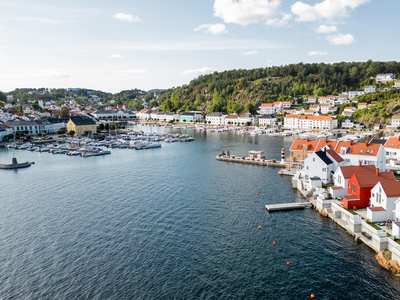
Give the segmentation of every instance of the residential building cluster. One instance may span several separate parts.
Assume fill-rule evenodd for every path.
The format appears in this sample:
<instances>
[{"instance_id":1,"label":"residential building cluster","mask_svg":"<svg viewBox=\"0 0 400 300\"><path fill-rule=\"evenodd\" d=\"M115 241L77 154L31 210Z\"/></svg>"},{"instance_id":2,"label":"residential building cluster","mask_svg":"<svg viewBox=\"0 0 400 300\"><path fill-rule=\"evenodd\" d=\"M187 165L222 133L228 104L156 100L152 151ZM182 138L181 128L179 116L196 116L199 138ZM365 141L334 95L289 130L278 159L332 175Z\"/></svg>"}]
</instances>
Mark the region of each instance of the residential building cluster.
<instances>
[{"instance_id":1,"label":"residential building cluster","mask_svg":"<svg viewBox=\"0 0 400 300\"><path fill-rule=\"evenodd\" d=\"M349 141L323 140L295 139L290 148L290 156L288 160L293 167L297 167L298 171L294 177L294 185L301 190L311 193L316 189L321 188L323 184L333 184L328 190L331 196L336 199L342 199L342 206L347 209L366 209L368 218L371 222L377 222L389 220L400 221L400 182L396 180L393 172L385 170L387 165L397 165L400 160L400 136L384 139L373 140L361 143ZM400 237L400 222L398 227L393 227L394 236Z\"/></svg>"}]
</instances>

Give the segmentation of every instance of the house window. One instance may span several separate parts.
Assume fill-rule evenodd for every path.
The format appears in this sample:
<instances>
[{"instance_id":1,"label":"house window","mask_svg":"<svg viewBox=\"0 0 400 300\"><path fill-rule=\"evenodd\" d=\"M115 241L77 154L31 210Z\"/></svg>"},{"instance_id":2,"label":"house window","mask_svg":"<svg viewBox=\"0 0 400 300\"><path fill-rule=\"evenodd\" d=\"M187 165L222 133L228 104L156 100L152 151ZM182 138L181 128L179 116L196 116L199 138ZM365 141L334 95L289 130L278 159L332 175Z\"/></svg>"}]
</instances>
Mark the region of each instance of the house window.
<instances>
[{"instance_id":1,"label":"house window","mask_svg":"<svg viewBox=\"0 0 400 300\"><path fill-rule=\"evenodd\" d=\"M371 150L370 153L370 154L374 154L373 153L374 150Z\"/></svg>"},{"instance_id":2,"label":"house window","mask_svg":"<svg viewBox=\"0 0 400 300\"><path fill-rule=\"evenodd\" d=\"M315 158L313 158L313 162L315 162Z\"/></svg>"},{"instance_id":3,"label":"house window","mask_svg":"<svg viewBox=\"0 0 400 300\"><path fill-rule=\"evenodd\" d=\"M363 151L363 149L361 149L360 152L361 154Z\"/></svg>"},{"instance_id":4,"label":"house window","mask_svg":"<svg viewBox=\"0 0 400 300\"><path fill-rule=\"evenodd\" d=\"M309 167L307 165L306 170L309 170Z\"/></svg>"},{"instance_id":5,"label":"house window","mask_svg":"<svg viewBox=\"0 0 400 300\"><path fill-rule=\"evenodd\" d=\"M326 168L322 168L322 171L325 172L326 172Z\"/></svg>"},{"instance_id":6,"label":"house window","mask_svg":"<svg viewBox=\"0 0 400 300\"><path fill-rule=\"evenodd\" d=\"M356 193L356 184L353 183L352 186L352 190L351 188L352 193Z\"/></svg>"}]
</instances>

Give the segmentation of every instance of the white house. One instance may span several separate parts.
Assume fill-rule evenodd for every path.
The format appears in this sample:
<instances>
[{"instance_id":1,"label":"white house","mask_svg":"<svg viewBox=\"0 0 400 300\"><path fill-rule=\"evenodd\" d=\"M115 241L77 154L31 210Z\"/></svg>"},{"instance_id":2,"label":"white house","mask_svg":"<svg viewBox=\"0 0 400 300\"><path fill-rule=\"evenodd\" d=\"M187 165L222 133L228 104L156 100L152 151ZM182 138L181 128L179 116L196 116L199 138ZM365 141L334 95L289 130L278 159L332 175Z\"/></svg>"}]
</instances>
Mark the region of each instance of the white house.
<instances>
[{"instance_id":1,"label":"white house","mask_svg":"<svg viewBox=\"0 0 400 300\"><path fill-rule=\"evenodd\" d=\"M283 101L282 104L282 109L290 109L291 107L291 102L289 101Z\"/></svg>"},{"instance_id":2,"label":"white house","mask_svg":"<svg viewBox=\"0 0 400 300\"><path fill-rule=\"evenodd\" d=\"M358 96L361 96L365 94L364 91L349 91L348 94L349 99L352 99Z\"/></svg>"},{"instance_id":3,"label":"white house","mask_svg":"<svg viewBox=\"0 0 400 300\"><path fill-rule=\"evenodd\" d=\"M367 107L367 103L365 102L359 102L357 108L359 109L363 109Z\"/></svg>"},{"instance_id":4,"label":"white house","mask_svg":"<svg viewBox=\"0 0 400 300\"><path fill-rule=\"evenodd\" d=\"M317 103L317 98L315 97L308 97L303 100L304 103L313 104Z\"/></svg>"},{"instance_id":5,"label":"white house","mask_svg":"<svg viewBox=\"0 0 400 300\"><path fill-rule=\"evenodd\" d=\"M367 94L371 93L375 93L376 89L376 87L371 85L369 86L364 86L364 93Z\"/></svg>"},{"instance_id":6,"label":"white house","mask_svg":"<svg viewBox=\"0 0 400 300\"><path fill-rule=\"evenodd\" d=\"M346 129L350 129L354 127L356 129L360 129L365 127L363 123L355 122L354 120L348 119L346 119L342 121L341 128Z\"/></svg>"},{"instance_id":7,"label":"white house","mask_svg":"<svg viewBox=\"0 0 400 300\"><path fill-rule=\"evenodd\" d=\"M391 126L392 128L396 128L400 126L400 116L393 116L392 119Z\"/></svg>"},{"instance_id":8,"label":"white house","mask_svg":"<svg viewBox=\"0 0 400 300\"><path fill-rule=\"evenodd\" d=\"M397 89L400 88L400 80L395 80L394 85L392 87Z\"/></svg>"},{"instance_id":9,"label":"white house","mask_svg":"<svg viewBox=\"0 0 400 300\"><path fill-rule=\"evenodd\" d=\"M388 219L394 220L396 216L395 211L395 202L399 199L400 195L400 181L391 181L387 182L378 182L371 190L370 207L382 207L383 209L376 212L375 211L367 208L367 218L373 222L384 221Z\"/></svg>"},{"instance_id":10,"label":"white house","mask_svg":"<svg viewBox=\"0 0 400 300\"><path fill-rule=\"evenodd\" d=\"M376 77L376 82L382 82L393 81L395 78L393 73L388 73L384 74L377 74Z\"/></svg>"},{"instance_id":11,"label":"white house","mask_svg":"<svg viewBox=\"0 0 400 300\"><path fill-rule=\"evenodd\" d=\"M400 136L396 136L398 137L392 137L386 140L384 147L386 154L386 159L387 159L386 163L391 164L395 164L397 165L400 161Z\"/></svg>"},{"instance_id":12,"label":"white house","mask_svg":"<svg viewBox=\"0 0 400 300\"><path fill-rule=\"evenodd\" d=\"M333 176L334 188L329 188L329 193L335 198L344 196L348 194L347 190L348 186L348 182L350 178L351 178L353 174L359 174L368 173L375 174L376 170L375 166L371 165L362 165L360 164L356 166L342 166L338 167Z\"/></svg>"},{"instance_id":13,"label":"white house","mask_svg":"<svg viewBox=\"0 0 400 300\"><path fill-rule=\"evenodd\" d=\"M240 115L239 116L237 120L238 124L241 125L246 125L246 123L250 122L252 124L256 124L257 122L257 118L249 113L245 113Z\"/></svg>"},{"instance_id":14,"label":"white house","mask_svg":"<svg viewBox=\"0 0 400 300\"><path fill-rule=\"evenodd\" d=\"M239 116L237 115L229 115L225 117L225 125L238 125L238 120Z\"/></svg>"},{"instance_id":15,"label":"white house","mask_svg":"<svg viewBox=\"0 0 400 300\"><path fill-rule=\"evenodd\" d=\"M327 150L330 148L325 148L321 150L310 154L305 158L303 171L301 172L306 181L311 177L315 176L320 178L324 184L332 183L333 179L333 175L339 166L344 164L344 160L334 151L332 150L333 155L331 156Z\"/></svg>"},{"instance_id":16,"label":"white house","mask_svg":"<svg viewBox=\"0 0 400 300\"><path fill-rule=\"evenodd\" d=\"M209 113L211 114L206 115L206 123L214 125L224 125L225 123L225 117L229 114L219 112L215 112L213 113Z\"/></svg>"},{"instance_id":17,"label":"white house","mask_svg":"<svg viewBox=\"0 0 400 300\"><path fill-rule=\"evenodd\" d=\"M284 118L284 128L292 129L295 128L299 128L299 118L302 116L298 115L289 115L285 117Z\"/></svg>"},{"instance_id":18,"label":"white house","mask_svg":"<svg viewBox=\"0 0 400 300\"><path fill-rule=\"evenodd\" d=\"M276 107L273 103L262 103L257 112L260 115L265 115L263 114L270 115L275 114L277 112L281 110Z\"/></svg>"},{"instance_id":19,"label":"white house","mask_svg":"<svg viewBox=\"0 0 400 300\"><path fill-rule=\"evenodd\" d=\"M347 107L343 110L342 115L345 116L349 116L349 117L355 112L356 112L357 109L354 107Z\"/></svg>"},{"instance_id":20,"label":"white house","mask_svg":"<svg viewBox=\"0 0 400 300\"><path fill-rule=\"evenodd\" d=\"M276 124L277 118L272 115L263 115L258 117L258 121L259 125L263 126L267 126L274 127Z\"/></svg>"},{"instance_id":21,"label":"white house","mask_svg":"<svg viewBox=\"0 0 400 300\"><path fill-rule=\"evenodd\" d=\"M310 106L309 109L310 110L314 111L315 112L321 111L320 110L320 106L318 104L314 104Z\"/></svg>"},{"instance_id":22,"label":"white house","mask_svg":"<svg viewBox=\"0 0 400 300\"><path fill-rule=\"evenodd\" d=\"M368 144L368 140L364 143L355 143L351 141L347 142L340 141L335 149L346 162L346 165L359 165L360 162L363 165L373 165L377 168L382 172L386 172L386 155L385 148L380 144Z\"/></svg>"},{"instance_id":23,"label":"white house","mask_svg":"<svg viewBox=\"0 0 400 300\"><path fill-rule=\"evenodd\" d=\"M331 105L329 104L321 104L320 106L322 115L323 114L328 114L326 113L330 112L331 108Z\"/></svg>"}]
</instances>

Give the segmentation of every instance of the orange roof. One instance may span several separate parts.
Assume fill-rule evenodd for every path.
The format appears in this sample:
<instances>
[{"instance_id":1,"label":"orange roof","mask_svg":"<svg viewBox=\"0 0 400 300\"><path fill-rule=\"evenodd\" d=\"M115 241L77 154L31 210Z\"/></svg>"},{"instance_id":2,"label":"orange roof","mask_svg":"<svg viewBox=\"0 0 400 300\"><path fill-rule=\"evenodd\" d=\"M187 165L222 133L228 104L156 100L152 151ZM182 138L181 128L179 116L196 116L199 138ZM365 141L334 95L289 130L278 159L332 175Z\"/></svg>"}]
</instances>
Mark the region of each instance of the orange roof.
<instances>
[{"instance_id":1,"label":"orange roof","mask_svg":"<svg viewBox=\"0 0 400 300\"><path fill-rule=\"evenodd\" d=\"M321 150L321 149L327 145L328 145L333 148L335 148L335 147L338 142L339 141L319 140L315 140L299 139L295 139L290 148L291 151L302 149L302 148L298 146L301 146L305 144L309 145L308 150L308 152L313 152Z\"/></svg>"},{"instance_id":2,"label":"orange roof","mask_svg":"<svg viewBox=\"0 0 400 300\"><path fill-rule=\"evenodd\" d=\"M311 120L332 120L334 119L330 116L303 116L299 119L304 120L306 119Z\"/></svg>"},{"instance_id":3,"label":"orange roof","mask_svg":"<svg viewBox=\"0 0 400 300\"><path fill-rule=\"evenodd\" d=\"M354 107L346 107L345 110L347 110L356 109Z\"/></svg>"},{"instance_id":4,"label":"orange roof","mask_svg":"<svg viewBox=\"0 0 400 300\"><path fill-rule=\"evenodd\" d=\"M393 182L381 182L382 187L384 190L387 197L400 197L400 181L395 181Z\"/></svg>"},{"instance_id":5,"label":"orange roof","mask_svg":"<svg viewBox=\"0 0 400 300\"><path fill-rule=\"evenodd\" d=\"M271 103L263 103L262 102L261 107L272 107L275 105Z\"/></svg>"},{"instance_id":6,"label":"orange roof","mask_svg":"<svg viewBox=\"0 0 400 300\"><path fill-rule=\"evenodd\" d=\"M384 146L386 148L395 148L400 149L400 137L391 137L393 138L389 138L386 142Z\"/></svg>"},{"instance_id":7,"label":"orange roof","mask_svg":"<svg viewBox=\"0 0 400 300\"><path fill-rule=\"evenodd\" d=\"M376 170L376 167L373 165L363 165L359 166L343 166L339 167L345 179L349 179L352 175L356 173L359 174L366 173L370 173L375 174Z\"/></svg>"},{"instance_id":8,"label":"orange roof","mask_svg":"<svg viewBox=\"0 0 400 300\"><path fill-rule=\"evenodd\" d=\"M288 115L286 116L284 117L286 118L299 118L299 115Z\"/></svg>"},{"instance_id":9,"label":"orange roof","mask_svg":"<svg viewBox=\"0 0 400 300\"><path fill-rule=\"evenodd\" d=\"M284 101L281 103L286 104L291 104L291 102L289 101Z\"/></svg>"},{"instance_id":10,"label":"orange roof","mask_svg":"<svg viewBox=\"0 0 400 300\"><path fill-rule=\"evenodd\" d=\"M322 104L320 105L325 107L327 106L330 106L330 104Z\"/></svg>"},{"instance_id":11,"label":"orange roof","mask_svg":"<svg viewBox=\"0 0 400 300\"><path fill-rule=\"evenodd\" d=\"M273 104L281 104L281 102L280 101L277 101L273 102Z\"/></svg>"},{"instance_id":12,"label":"orange roof","mask_svg":"<svg viewBox=\"0 0 400 300\"><path fill-rule=\"evenodd\" d=\"M378 182L382 182L381 183L389 181L394 182L396 182L396 179L393 173L394 172L388 171L390 172L380 172L378 176L376 174L372 173L363 173L361 174L357 173L353 174L351 178L355 177L360 187L371 187L375 186Z\"/></svg>"},{"instance_id":13,"label":"orange roof","mask_svg":"<svg viewBox=\"0 0 400 300\"><path fill-rule=\"evenodd\" d=\"M360 143L356 143L349 141L350 142L346 142L340 141L335 150L339 153L341 151L341 147L347 147L346 155L347 154L362 155L373 156L377 156L381 146L381 144L376 144Z\"/></svg>"}]
</instances>

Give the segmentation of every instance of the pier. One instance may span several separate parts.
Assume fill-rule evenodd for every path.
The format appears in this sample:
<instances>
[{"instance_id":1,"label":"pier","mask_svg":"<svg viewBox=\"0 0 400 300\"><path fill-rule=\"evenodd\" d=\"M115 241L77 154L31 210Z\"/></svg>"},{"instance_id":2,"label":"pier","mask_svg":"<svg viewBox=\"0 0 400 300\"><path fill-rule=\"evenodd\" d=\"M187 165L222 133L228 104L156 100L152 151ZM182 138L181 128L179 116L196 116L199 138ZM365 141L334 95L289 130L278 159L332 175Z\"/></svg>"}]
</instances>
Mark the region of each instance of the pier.
<instances>
[{"instance_id":1,"label":"pier","mask_svg":"<svg viewBox=\"0 0 400 300\"><path fill-rule=\"evenodd\" d=\"M303 209L312 203L310 202L303 202L301 203L291 203L273 204L265 205L266 209L270 212L281 211L294 210L298 210Z\"/></svg>"},{"instance_id":2,"label":"pier","mask_svg":"<svg viewBox=\"0 0 400 300\"><path fill-rule=\"evenodd\" d=\"M284 168L288 167L286 163L282 163L275 160L269 160L265 158L257 158L245 157L233 155L226 155L222 154L215 157L219 161L231 162L236 163L248 164L264 166L283 168Z\"/></svg>"}]
</instances>

